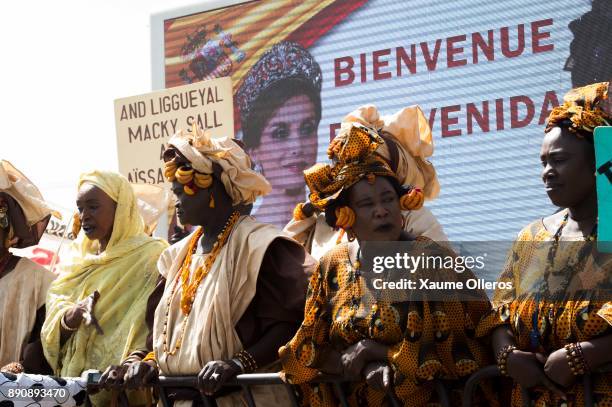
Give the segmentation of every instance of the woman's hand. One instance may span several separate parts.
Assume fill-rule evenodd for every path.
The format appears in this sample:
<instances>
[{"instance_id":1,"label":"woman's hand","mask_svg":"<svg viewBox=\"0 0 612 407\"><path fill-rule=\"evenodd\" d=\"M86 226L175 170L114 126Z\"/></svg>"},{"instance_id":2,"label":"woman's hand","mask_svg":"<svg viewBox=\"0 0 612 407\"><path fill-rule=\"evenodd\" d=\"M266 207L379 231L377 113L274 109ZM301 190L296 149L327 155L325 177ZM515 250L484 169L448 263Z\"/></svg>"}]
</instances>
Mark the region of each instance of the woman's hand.
<instances>
[{"instance_id":1,"label":"woman's hand","mask_svg":"<svg viewBox=\"0 0 612 407\"><path fill-rule=\"evenodd\" d=\"M127 365L110 365L104 372L101 376L99 382L99 386L107 390L118 389L122 387L124 383L124 378L129 366Z\"/></svg>"},{"instance_id":2,"label":"woman's hand","mask_svg":"<svg viewBox=\"0 0 612 407\"><path fill-rule=\"evenodd\" d=\"M124 383L129 388L142 388L155 382L159 376L159 372L157 364L154 360L144 361L130 363L124 376Z\"/></svg>"},{"instance_id":3,"label":"woman's hand","mask_svg":"<svg viewBox=\"0 0 612 407\"><path fill-rule=\"evenodd\" d=\"M14 374L18 374L23 373L25 369L24 368L22 364L18 362L12 362L0 368L0 372L5 373L5 372Z\"/></svg>"},{"instance_id":4,"label":"woman's hand","mask_svg":"<svg viewBox=\"0 0 612 407\"><path fill-rule=\"evenodd\" d=\"M538 386L544 386L552 392L563 399L567 399L565 393L547 377L544 371L544 366L546 359L543 355L534 353L516 350L508 355L507 364L508 375L524 388L529 389Z\"/></svg>"},{"instance_id":5,"label":"woman's hand","mask_svg":"<svg viewBox=\"0 0 612 407\"><path fill-rule=\"evenodd\" d=\"M100 293L96 290L90 295L80 301L65 313L63 317L65 325L72 329L77 329L85 319L86 323L94 325L99 334L104 334L93 312L95 305L100 297Z\"/></svg>"},{"instance_id":6,"label":"woman's hand","mask_svg":"<svg viewBox=\"0 0 612 407\"><path fill-rule=\"evenodd\" d=\"M567 362L565 347L555 351L549 355L544 366L544 371L547 377L560 386L567 387L573 383L575 378Z\"/></svg>"},{"instance_id":7,"label":"woman's hand","mask_svg":"<svg viewBox=\"0 0 612 407\"><path fill-rule=\"evenodd\" d=\"M368 385L377 390L382 390L386 392L390 389L393 383L394 373L391 367L387 363L381 362L372 362L367 364L363 371L363 375Z\"/></svg>"},{"instance_id":8,"label":"woman's hand","mask_svg":"<svg viewBox=\"0 0 612 407\"><path fill-rule=\"evenodd\" d=\"M211 396L221 388L224 383L241 373L241 368L234 362L230 360L226 361L219 360L217 361L211 361L207 363L198 375L198 387L200 392L208 396Z\"/></svg>"},{"instance_id":9,"label":"woman's hand","mask_svg":"<svg viewBox=\"0 0 612 407\"><path fill-rule=\"evenodd\" d=\"M348 380L358 380L361 376L362 370L365 368L366 364L372 361L383 361L387 352L385 347L370 339L364 339L347 348L342 354L341 359L343 367L344 375Z\"/></svg>"},{"instance_id":10,"label":"woman's hand","mask_svg":"<svg viewBox=\"0 0 612 407\"><path fill-rule=\"evenodd\" d=\"M87 312L85 305L79 302L67 311L63 316L65 325L71 329L77 329L83 321L85 313Z\"/></svg>"}]
</instances>

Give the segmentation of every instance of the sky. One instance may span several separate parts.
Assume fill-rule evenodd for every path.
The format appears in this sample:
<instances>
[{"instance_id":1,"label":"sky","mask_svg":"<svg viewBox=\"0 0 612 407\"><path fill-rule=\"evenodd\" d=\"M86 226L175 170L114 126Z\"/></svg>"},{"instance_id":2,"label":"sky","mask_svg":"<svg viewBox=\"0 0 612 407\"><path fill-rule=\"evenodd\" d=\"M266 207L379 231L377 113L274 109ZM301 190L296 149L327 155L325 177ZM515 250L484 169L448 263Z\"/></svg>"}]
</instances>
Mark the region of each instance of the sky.
<instances>
[{"instance_id":1,"label":"sky","mask_svg":"<svg viewBox=\"0 0 612 407\"><path fill-rule=\"evenodd\" d=\"M6 1L1 3L0 42L3 56L0 65L0 72L2 95L0 101L2 128L0 157L11 162L38 186L47 201L59 208L71 209L75 207L76 183L81 172L96 169L117 170L116 138L113 103L114 99L151 92L150 29L150 14L196 4L194 0L173 1L153 0L108 0L104 1L76 0L36 1Z\"/></svg>"}]
</instances>

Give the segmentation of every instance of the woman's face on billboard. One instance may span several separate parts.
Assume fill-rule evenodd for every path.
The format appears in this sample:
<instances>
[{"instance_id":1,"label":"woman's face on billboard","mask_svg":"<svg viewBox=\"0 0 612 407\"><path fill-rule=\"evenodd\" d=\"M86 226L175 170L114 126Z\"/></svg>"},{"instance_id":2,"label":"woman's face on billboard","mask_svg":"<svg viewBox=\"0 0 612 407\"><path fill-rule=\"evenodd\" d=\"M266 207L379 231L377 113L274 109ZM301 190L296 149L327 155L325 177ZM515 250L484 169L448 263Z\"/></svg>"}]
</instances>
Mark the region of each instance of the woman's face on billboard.
<instances>
[{"instance_id":1,"label":"woman's face on billboard","mask_svg":"<svg viewBox=\"0 0 612 407\"><path fill-rule=\"evenodd\" d=\"M316 121L315 106L307 95L301 94L290 98L273 112L263 128L259 145L251 150L252 157L263 167L263 172L273 188L273 192L289 195L299 195L303 197L305 184L302 171L315 163L317 152L317 132L318 122Z\"/></svg>"}]
</instances>

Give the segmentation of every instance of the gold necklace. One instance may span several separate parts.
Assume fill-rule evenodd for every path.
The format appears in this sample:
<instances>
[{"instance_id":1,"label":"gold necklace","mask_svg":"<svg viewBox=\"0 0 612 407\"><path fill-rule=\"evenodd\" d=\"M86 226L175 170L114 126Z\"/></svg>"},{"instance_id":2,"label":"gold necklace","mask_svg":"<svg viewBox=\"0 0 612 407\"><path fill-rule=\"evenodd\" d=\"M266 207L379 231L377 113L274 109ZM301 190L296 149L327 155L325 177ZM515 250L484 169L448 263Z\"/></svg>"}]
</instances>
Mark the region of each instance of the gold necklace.
<instances>
[{"instance_id":1,"label":"gold necklace","mask_svg":"<svg viewBox=\"0 0 612 407\"><path fill-rule=\"evenodd\" d=\"M173 287L166 303L166 311L162 334L163 338L163 350L164 354L173 355L180 349L184 338L187 320L191 311L196 292L201 282L207 275L210 271L218 255L225 244L230 233L240 216L238 211L232 213L205 261L203 265L197 268L194 273L193 277L190 282L190 268L193 255L197 247L198 242L203 233L203 228L201 227L196 231L189 244L187 253L180 270L177 274L177 278L173 281ZM173 350L169 352L168 341L168 330L169 314L172 301L174 297L180 279L181 283L181 310L184 315L180 332L179 337Z\"/></svg>"}]
</instances>

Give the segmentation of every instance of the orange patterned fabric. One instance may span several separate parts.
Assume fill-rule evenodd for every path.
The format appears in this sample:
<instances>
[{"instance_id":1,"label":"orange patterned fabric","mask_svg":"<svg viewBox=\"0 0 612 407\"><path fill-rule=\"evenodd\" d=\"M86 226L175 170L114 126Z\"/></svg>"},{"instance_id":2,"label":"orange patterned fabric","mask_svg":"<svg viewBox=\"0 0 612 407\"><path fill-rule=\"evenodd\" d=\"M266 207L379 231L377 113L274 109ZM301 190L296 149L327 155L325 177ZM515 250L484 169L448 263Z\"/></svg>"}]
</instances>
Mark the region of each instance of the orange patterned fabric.
<instances>
[{"instance_id":1,"label":"orange patterned fabric","mask_svg":"<svg viewBox=\"0 0 612 407\"><path fill-rule=\"evenodd\" d=\"M480 367L493 363L492 358L474 336L475 323L490 310L489 302L484 294L482 301L459 302L451 298L444 302L410 301L408 291L380 298L373 296L366 286L360 270L354 267L349 252L352 242L338 245L322 258L318 270L312 275L306 301L304 321L293 339L279 350L285 379L298 386L302 404L313 406L337 406L338 402L330 385L309 383L320 373L317 367L332 348L340 352L359 341L368 338L388 346L387 363L394 369L396 380L395 393L405 406L423 406L437 401L433 385L433 378L448 379L455 395L460 393L466 378ZM363 380L349 385L349 402L351 406L375 406L386 405L385 394L369 387ZM424 252L444 250L428 238L418 237ZM491 398L484 405L496 405L496 401ZM490 394L485 386L485 394Z\"/></svg>"},{"instance_id":2,"label":"orange patterned fabric","mask_svg":"<svg viewBox=\"0 0 612 407\"><path fill-rule=\"evenodd\" d=\"M477 337L488 335L494 328L505 324L509 326L513 332L518 349L532 352L537 351L546 354L561 348L566 344L587 340L603 335L612 334L612 302L588 300L588 293L593 293L595 288L588 290L585 298L584 293L566 294L563 300L554 301L536 288L541 286L544 275L543 265L547 264L547 258L553 234L546 229L542 221L538 220L529 225L521 231L507 259L500 281L513 281L514 292L498 291L494 297L494 309L478 324ZM576 263L578 271L570 279L599 275L610 276L612 272L612 260L595 262L591 255L577 263L576 262L579 245L563 241L555 257L554 266L549 278L561 275L557 270L562 271L567 279L567 266ZM612 405L612 372L594 376L595 405ZM533 391L533 398L538 406L560 405L561 401L545 390L538 388ZM583 405L583 389L581 383L568 390L568 407ZM512 391L512 406L523 406L520 390L517 385ZM534 321L541 339L535 347L532 337Z\"/></svg>"},{"instance_id":3,"label":"orange patterned fabric","mask_svg":"<svg viewBox=\"0 0 612 407\"><path fill-rule=\"evenodd\" d=\"M570 90L564 97L564 104L553 109L550 114L547 123L546 132L550 131L551 128L557 126L562 122L566 120L572 121L569 130L575 133L577 131L584 131L592 133L597 126L610 126L612 122L611 118L599 107L600 103L608 97L608 82L601 82Z\"/></svg>"},{"instance_id":4,"label":"orange patterned fabric","mask_svg":"<svg viewBox=\"0 0 612 407\"><path fill-rule=\"evenodd\" d=\"M397 178L396 174L392 171L388 164L379 156L373 153L384 141L378 134L376 130L354 122L351 128L344 137L337 137L330 145L328 151L329 158L333 159L333 166L319 163L304 171L305 181L310 191L309 200L316 209L323 211L329 203L338 197L342 191L353 185L368 174L386 176Z\"/></svg>"}]
</instances>

